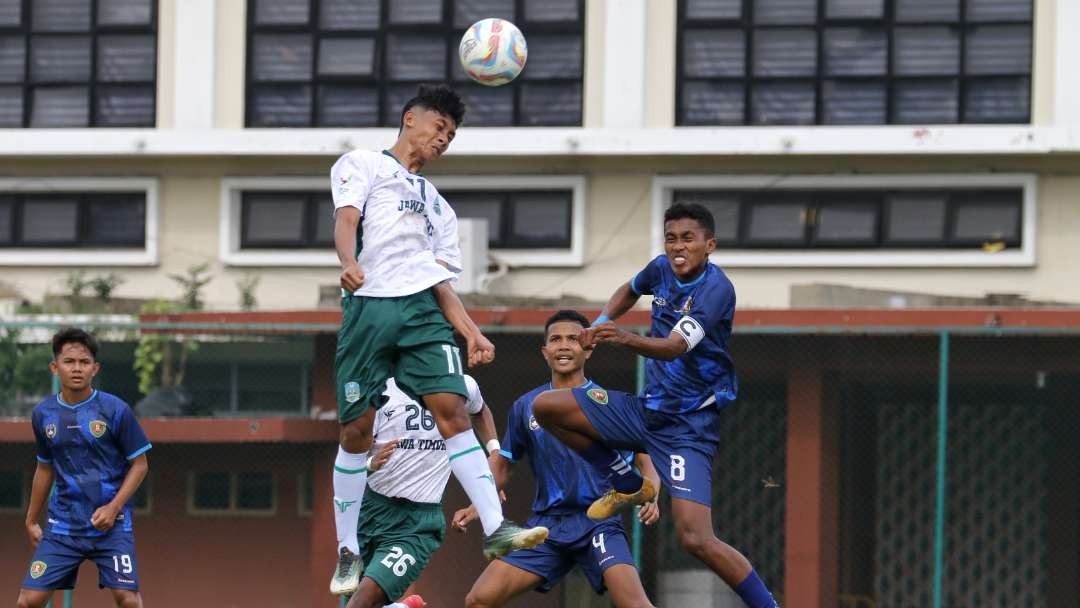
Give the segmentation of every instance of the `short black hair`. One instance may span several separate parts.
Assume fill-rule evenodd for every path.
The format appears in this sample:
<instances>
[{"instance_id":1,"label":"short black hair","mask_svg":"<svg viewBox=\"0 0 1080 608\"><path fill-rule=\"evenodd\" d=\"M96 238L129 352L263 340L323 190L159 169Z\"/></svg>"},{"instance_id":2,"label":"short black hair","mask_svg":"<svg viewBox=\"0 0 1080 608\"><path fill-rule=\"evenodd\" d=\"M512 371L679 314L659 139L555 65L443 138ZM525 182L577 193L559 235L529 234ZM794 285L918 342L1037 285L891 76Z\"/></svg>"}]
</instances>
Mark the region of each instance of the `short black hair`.
<instances>
[{"instance_id":1,"label":"short black hair","mask_svg":"<svg viewBox=\"0 0 1080 608\"><path fill-rule=\"evenodd\" d=\"M74 343L81 344L87 348L96 361L97 351L98 353L98 343L92 334L80 328L74 327L68 327L62 329L55 334L52 339L52 350L55 358L59 355L66 344Z\"/></svg>"},{"instance_id":2,"label":"short black hair","mask_svg":"<svg viewBox=\"0 0 1080 608\"><path fill-rule=\"evenodd\" d=\"M421 84L418 88L417 94L406 102L402 110L399 124L403 126L405 114L413 108L418 107L429 109L452 119L457 127L462 124L466 109L465 104L459 95L448 86L444 84Z\"/></svg>"},{"instance_id":3,"label":"short black hair","mask_svg":"<svg viewBox=\"0 0 1080 608\"><path fill-rule=\"evenodd\" d=\"M698 203L675 203L666 210L664 216L664 224L670 221L687 218L695 220L703 230L707 239L713 238L715 231L715 222L712 213L704 206Z\"/></svg>"},{"instance_id":4,"label":"short black hair","mask_svg":"<svg viewBox=\"0 0 1080 608\"><path fill-rule=\"evenodd\" d=\"M588 328L590 324L587 318L581 313L575 310L569 309L565 309L557 311L545 321L544 334L546 339L550 326L556 323L567 321L579 323L583 328Z\"/></svg>"}]
</instances>

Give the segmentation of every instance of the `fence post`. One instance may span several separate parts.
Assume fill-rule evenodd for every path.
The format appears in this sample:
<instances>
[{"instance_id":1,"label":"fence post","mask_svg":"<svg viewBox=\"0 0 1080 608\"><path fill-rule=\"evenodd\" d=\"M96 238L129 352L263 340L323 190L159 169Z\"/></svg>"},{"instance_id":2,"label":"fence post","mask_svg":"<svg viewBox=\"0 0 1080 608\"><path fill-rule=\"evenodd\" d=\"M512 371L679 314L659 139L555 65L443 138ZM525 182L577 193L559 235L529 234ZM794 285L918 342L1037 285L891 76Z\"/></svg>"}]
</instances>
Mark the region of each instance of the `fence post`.
<instances>
[{"instance_id":1,"label":"fence post","mask_svg":"<svg viewBox=\"0 0 1080 608\"><path fill-rule=\"evenodd\" d=\"M934 545L933 596L933 608L943 608L944 531L946 500L947 431L948 427L949 356L950 336L948 330L942 330L939 339L938 415L937 438L936 491Z\"/></svg>"}]
</instances>

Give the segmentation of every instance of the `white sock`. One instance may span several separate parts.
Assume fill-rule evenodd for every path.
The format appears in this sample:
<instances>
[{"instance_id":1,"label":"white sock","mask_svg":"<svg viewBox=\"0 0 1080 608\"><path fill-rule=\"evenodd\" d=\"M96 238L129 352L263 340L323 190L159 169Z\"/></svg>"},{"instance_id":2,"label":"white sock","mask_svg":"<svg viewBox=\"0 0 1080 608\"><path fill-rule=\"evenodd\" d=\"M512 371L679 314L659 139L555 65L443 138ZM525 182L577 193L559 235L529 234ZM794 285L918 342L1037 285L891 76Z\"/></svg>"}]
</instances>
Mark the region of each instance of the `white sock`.
<instances>
[{"instance_id":1,"label":"white sock","mask_svg":"<svg viewBox=\"0 0 1080 608\"><path fill-rule=\"evenodd\" d=\"M445 440L446 447L453 473L477 509L485 535L491 535L503 521L500 502L489 464L472 430L470 429Z\"/></svg>"},{"instance_id":2,"label":"white sock","mask_svg":"<svg viewBox=\"0 0 1080 608\"><path fill-rule=\"evenodd\" d=\"M334 505L335 520L339 552L342 547L346 547L355 554L359 554L357 534L359 513L366 485L367 469L367 453L355 454L347 452L339 445L333 473Z\"/></svg>"},{"instance_id":3,"label":"white sock","mask_svg":"<svg viewBox=\"0 0 1080 608\"><path fill-rule=\"evenodd\" d=\"M405 604L401 603L392 603L394 604L389 604L384 607L385 608L408 608Z\"/></svg>"}]
</instances>

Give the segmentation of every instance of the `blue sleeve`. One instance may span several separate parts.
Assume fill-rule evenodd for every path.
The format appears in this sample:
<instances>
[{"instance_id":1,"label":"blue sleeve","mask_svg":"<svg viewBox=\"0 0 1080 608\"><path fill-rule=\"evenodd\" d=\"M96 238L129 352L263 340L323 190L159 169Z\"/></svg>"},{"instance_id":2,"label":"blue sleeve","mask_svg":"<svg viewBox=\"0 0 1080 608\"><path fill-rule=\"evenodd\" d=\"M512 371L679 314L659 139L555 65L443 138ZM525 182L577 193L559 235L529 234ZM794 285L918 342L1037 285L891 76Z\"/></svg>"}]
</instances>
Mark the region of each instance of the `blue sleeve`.
<instances>
[{"instance_id":1,"label":"blue sleeve","mask_svg":"<svg viewBox=\"0 0 1080 608\"><path fill-rule=\"evenodd\" d=\"M712 334L718 330L726 335L731 333L735 304L735 295L734 288L728 280L724 279L716 282L703 292L701 304L691 307L689 315L701 325L707 334Z\"/></svg>"},{"instance_id":2,"label":"blue sleeve","mask_svg":"<svg viewBox=\"0 0 1080 608\"><path fill-rule=\"evenodd\" d=\"M508 418L508 424L501 444L500 453L512 463L520 461L526 454L526 425L522 419L522 412L524 408L523 402L519 399L511 408Z\"/></svg>"},{"instance_id":3,"label":"blue sleeve","mask_svg":"<svg viewBox=\"0 0 1080 608\"><path fill-rule=\"evenodd\" d=\"M125 456L127 460L131 460L149 450L152 446L130 407L125 404L121 403L117 409L114 422L116 431L114 435L121 451Z\"/></svg>"},{"instance_id":4,"label":"blue sleeve","mask_svg":"<svg viewBox=\"0 0 1080 608\"><path fill-rule=\"evenodd\" d=\"M46 440L42 426L42 417L39 412L34 411L31 418L33 432L35 437L35 450L37 460L42 463L49 464L53 463L53 455L51 449Z\"/></svg>"},{"instance_id":5,"label":"blue sleeve","mask_svg":"<svg viewBox=\"0 0 1080 608\"><path fill-rule=\"evenodd\" d=\"M630 286L636 295L652 295L661 278L661 272L657 262L667 263L663 256L655 258L642 270L633 277L630 282Z\"/></svg>"}]
</instances>

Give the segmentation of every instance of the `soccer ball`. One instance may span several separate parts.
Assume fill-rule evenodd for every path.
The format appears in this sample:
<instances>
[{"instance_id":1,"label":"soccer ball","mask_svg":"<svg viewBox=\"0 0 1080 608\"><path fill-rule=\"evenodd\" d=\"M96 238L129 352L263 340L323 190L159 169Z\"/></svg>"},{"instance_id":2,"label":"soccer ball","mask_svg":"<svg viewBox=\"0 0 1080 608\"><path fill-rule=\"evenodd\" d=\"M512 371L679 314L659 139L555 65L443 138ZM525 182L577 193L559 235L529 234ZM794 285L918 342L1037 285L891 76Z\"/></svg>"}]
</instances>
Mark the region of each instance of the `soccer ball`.
<instances>
[{"instance_id":1,"label":"soccer ball","mask_svg":"<svg viewBox=\"0 0 1080 608\"><path fill-rule=\"evenodd\" d=\"M527 55L527 45L524 37L518 28L510 22L499 18L486 18L475 23L465 32L459 46L459 58L464 71L473 80L485 86L498 86L508 83L518 76L525 66Z\"/></svg>"}]
</instances>

